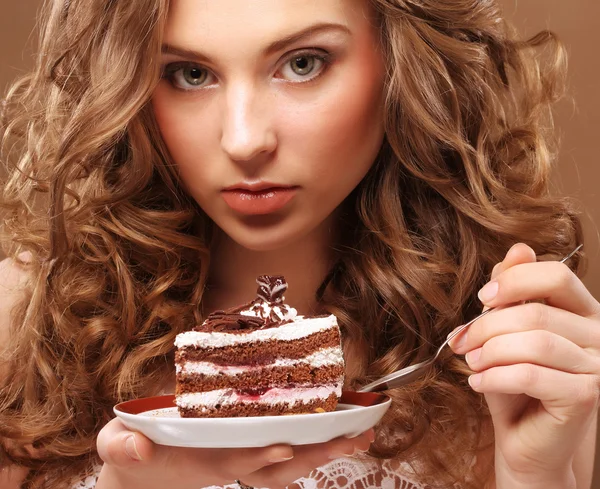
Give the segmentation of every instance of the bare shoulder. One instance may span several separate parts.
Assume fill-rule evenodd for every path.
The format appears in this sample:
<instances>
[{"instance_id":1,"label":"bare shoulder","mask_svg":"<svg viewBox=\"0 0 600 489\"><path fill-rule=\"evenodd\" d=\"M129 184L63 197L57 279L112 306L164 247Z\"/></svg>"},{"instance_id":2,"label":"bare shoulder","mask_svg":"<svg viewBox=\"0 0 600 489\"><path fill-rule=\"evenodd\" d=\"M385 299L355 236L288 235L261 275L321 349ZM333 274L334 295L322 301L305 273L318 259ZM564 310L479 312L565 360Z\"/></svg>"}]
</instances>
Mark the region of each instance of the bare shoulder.
<instances>
[{"instance_id":1,"label":"bare shoulder","mask_svg":"<svg viewBox=\"0 0 600 489\"><path fill-rule=\"evenodd\" d=\"M29 254L23 254L19 257L21 261L11 258L7 258L0 261L0 291L4 291L9 292L15 289L22 289L30 275L29 265L31 261Z\"/></svg>"},{"instance_id":2,"label":"bare shoulder","mask_svg":"<svg viewBox=\"0 0 600 489\"><path fill-rule=\"evenodd\" d=\"M30 270L28 266L29 258L25 255L21 255L21 262L12 258L8 258L0 261L0 340L5 339L9 328L13 309L18 302L24 298L27 285L31 277ZM2 340L0 345L5 343Z\"/></svg>"},{"instance_id":3,"label":"bare shoulder","mask_svg":"<svg viewBox=\"0 0 600 489\"><path fill-rule=\"evenodd\" d=\"M20 255L20 261L9 258L0 261L0 345L4 345L8 336L11 322L13 308L18 302L24 298L27 284L31 276L27 263L31 261L27 255ZM4 489L18 489L21 485L28 471L26 468L13 466L0 467L0 487Z\"/></svg>"},{"instance_id":4,"label":"bare shoulder","mask_svg":"<svg viewBox=\"0 0 600 489\"><path fill-rule=\"evenodd\" d=\"M10 466L0 468L0 486L4 489L19 489L28 472L28 469L21 467Z\"/></svg>"}]
</instances>

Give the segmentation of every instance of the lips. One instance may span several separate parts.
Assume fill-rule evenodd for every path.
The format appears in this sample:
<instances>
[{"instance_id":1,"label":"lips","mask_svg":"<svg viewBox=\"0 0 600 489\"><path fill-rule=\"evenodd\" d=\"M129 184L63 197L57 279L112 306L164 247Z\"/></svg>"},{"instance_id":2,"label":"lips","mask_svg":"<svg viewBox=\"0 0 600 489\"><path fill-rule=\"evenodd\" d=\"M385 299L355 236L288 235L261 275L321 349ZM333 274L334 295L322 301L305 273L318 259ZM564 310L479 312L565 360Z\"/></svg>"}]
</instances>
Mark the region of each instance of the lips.
<instances>
[{"instance_id":1,"label":"lips","mask_svg":"<svg viewBox=\"0 0 600 489\"><path fill-rule=\"evenodd\" d=\"M285 186L264 182L250 184L234 185L223 190L221 194L227 205L234 211L244 215L264 215L276 212L284 207L293 199L297 192L298 187L292 186Z\"/></svg>"}]
</instances>

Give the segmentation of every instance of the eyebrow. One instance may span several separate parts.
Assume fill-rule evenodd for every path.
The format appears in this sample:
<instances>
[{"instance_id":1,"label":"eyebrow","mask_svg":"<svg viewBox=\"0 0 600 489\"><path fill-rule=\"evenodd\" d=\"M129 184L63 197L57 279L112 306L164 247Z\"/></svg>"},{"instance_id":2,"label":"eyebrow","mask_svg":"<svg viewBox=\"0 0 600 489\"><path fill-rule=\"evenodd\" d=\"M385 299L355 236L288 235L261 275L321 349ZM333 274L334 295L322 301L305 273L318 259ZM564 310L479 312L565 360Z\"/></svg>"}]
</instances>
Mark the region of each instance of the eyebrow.
<instances>
[{"instance_id":1,"label":"eyebrow","mask_svg":"<svg viewBox=\"0 0 600 489\"><path fill-rule=\"evenodd\" d=\"M266 56L282 50L288 46L303 40L308 37L327 31L339 31L346 34L351 35L350 29L346 25L335 23L319 23L307 27L295 33L273 42L263 51ZM201 61L207 61L209 58L203 53L188 49L167 44L163 44L161 50L162 54L171 54L187 58L192 58Z\"/></svg>"}]
</instances>

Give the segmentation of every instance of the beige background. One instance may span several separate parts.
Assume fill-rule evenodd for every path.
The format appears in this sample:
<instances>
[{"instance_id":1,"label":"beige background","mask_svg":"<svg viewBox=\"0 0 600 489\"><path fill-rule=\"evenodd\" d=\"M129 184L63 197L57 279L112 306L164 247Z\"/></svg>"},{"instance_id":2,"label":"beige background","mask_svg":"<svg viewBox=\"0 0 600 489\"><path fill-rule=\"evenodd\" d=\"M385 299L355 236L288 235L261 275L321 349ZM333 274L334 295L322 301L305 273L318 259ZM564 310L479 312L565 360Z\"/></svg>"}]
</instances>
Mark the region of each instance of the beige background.
<instances>
[{"instance_id":1,"label":"beige background","mask_svg":"<svg viewBox=\"0 0 600 489\"><path fill-rule=\"evenodd\" d=\"M557 109L557 125L563 137L559 175L557 181L564 192L577 198L585 211L586 250L590 259L590 266L584 281L596 298L600 298L600 248L597 229L600 222L600 197L598 189L600 178L600 164L597 147L600 136L600 85L597 80L600 75L600 30L596 27L600 14L600 1L593 0L503 0L508 17L514 19L523 34L530 34L540 29L548 27L558 33L569 48L570 56L570 94L573 100L560 103ZM0 9L0 92L4 93L9 81L31 66L31 33L35 23L35 12L41 0L19 0L15 1L4 1ZM593 489L600 489L600 454L597 454L597 475Z\"/></svg>"}]
</instances>

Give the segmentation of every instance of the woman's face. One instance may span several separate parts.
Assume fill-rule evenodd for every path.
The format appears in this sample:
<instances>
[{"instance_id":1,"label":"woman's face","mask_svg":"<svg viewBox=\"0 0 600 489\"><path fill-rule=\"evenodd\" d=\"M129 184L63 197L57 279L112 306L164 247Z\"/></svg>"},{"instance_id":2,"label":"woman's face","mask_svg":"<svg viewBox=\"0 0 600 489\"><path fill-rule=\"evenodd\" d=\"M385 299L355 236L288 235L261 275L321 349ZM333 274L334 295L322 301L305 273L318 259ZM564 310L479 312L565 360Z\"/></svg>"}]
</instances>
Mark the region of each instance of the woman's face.
<instances>
[{"instance_id":1,"label":"woman's face","mask_svg":"<svg viewBox=\"0 0 600 489\"><path fill-rule=\"evenodd\" d=\"M326 220L363 178L375 159L383 139L383 61L378 46L378 33L367 0L172 0L166 28L162 57L164 75L153 96L153 107L160 130L188 192L223 231L241 246L256 250L277 249L306 236Z\"/></svg>"}]
</instances>

